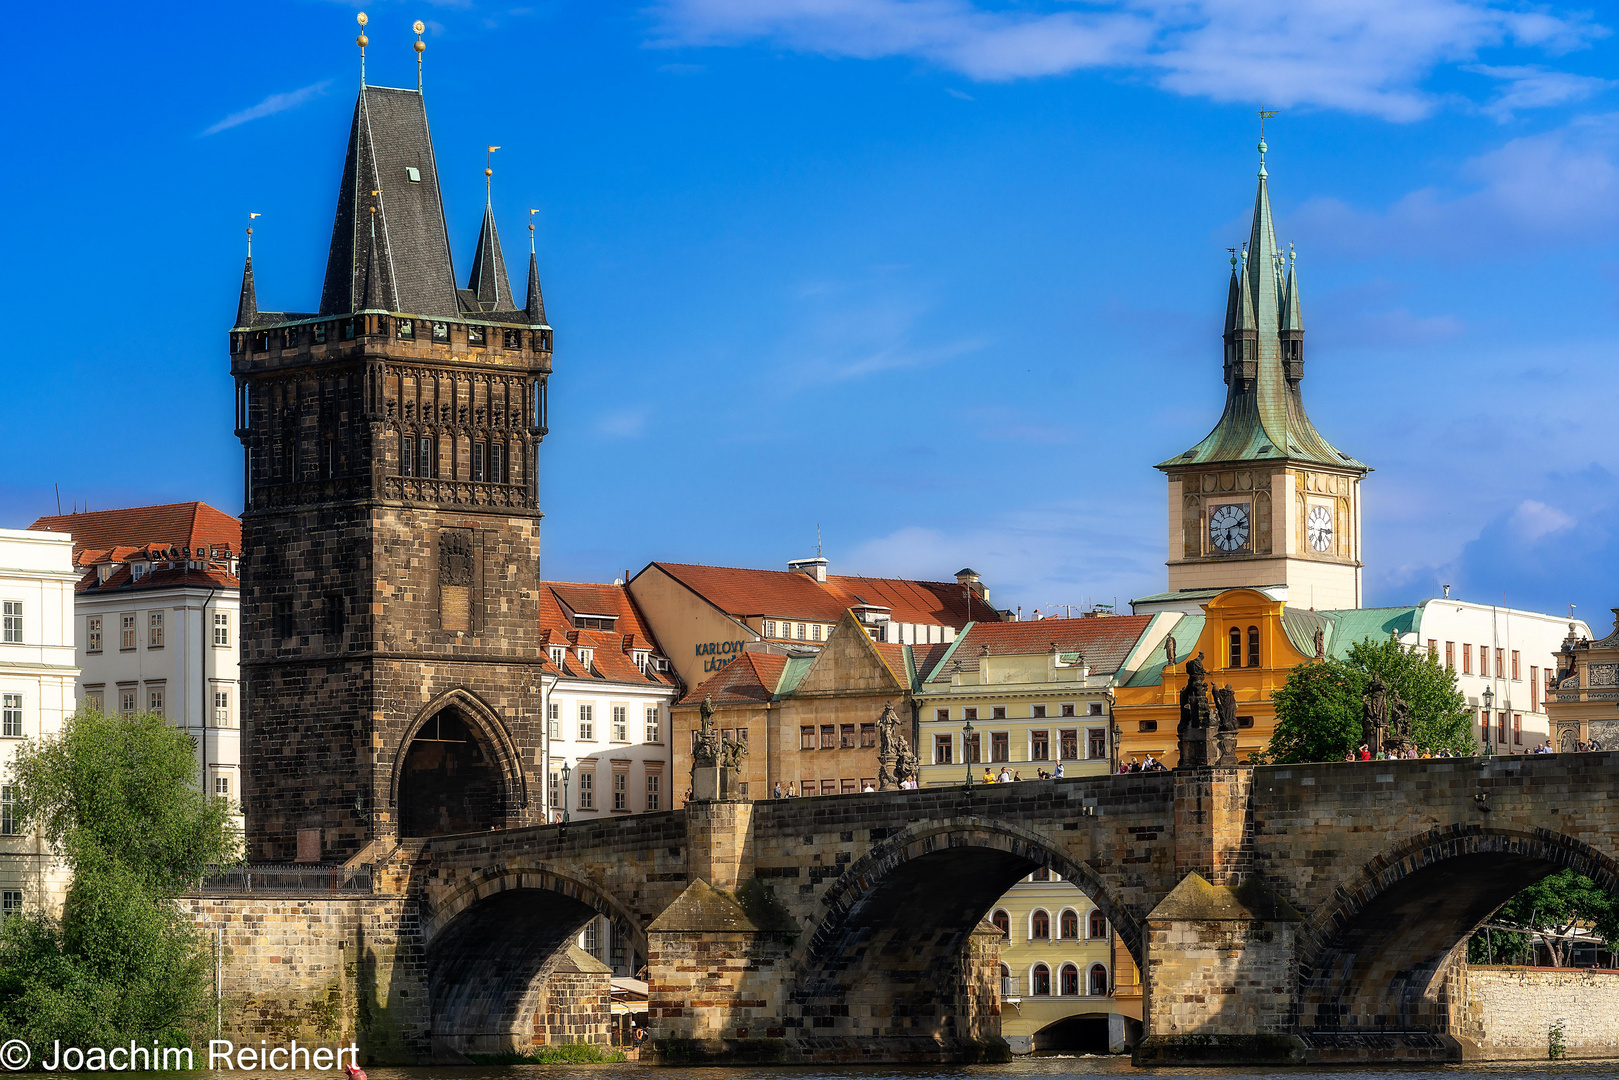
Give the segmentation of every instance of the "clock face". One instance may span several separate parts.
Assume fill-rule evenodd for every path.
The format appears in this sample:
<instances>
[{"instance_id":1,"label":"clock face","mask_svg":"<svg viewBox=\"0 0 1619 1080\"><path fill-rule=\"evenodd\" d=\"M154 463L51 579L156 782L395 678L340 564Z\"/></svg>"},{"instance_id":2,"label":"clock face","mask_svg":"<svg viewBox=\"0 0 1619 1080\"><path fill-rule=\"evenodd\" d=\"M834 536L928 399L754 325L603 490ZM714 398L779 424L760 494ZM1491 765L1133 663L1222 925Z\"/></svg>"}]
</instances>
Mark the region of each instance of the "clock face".
<instances>
[{"instance_id":1,"label":"clock face","mask_svg":"<svg viewBox=\"0 0 1619 1080\"><path fill-rule=\"evenodd\" d=\"M1332 513L1328 507L1317 505L1309 510L1306 523L1307 538L1312 548L1320 553L1330 550L1333 540Z\"/></svg>"},{"instance_id":2,"label":"clock face","mask_svg":"<svg viewBox=\"0 0 1619 1080\"><path fill-rule=\"evenodd\" d=\"M1248 513L1244 505L1228 504L1217 507L1211 514L1209 521L1210 540L1216 548L1222 551L1231 552L1241 549L1247 542L1250 530Z\"/></svg>"}]
</instances>

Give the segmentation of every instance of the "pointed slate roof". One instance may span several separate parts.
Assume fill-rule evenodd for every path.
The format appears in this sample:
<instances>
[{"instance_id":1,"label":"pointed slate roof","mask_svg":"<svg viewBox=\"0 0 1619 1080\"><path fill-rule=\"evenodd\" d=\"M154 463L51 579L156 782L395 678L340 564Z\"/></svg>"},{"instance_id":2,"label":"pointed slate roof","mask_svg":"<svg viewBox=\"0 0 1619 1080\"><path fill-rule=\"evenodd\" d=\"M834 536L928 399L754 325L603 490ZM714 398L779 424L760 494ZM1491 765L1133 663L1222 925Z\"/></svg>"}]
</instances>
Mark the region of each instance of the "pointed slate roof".
<instances>
[{"instance_id":1,"label":"pointed slate roof","mask_svg":"<svg viewBox=\"0 0 1619 1080\"><path fill-rule=\"evenodd\" d=\"M434 153L422 94L415 90L363 86L357 98L339 193L320 309L320 314L344 314L362 309L368 284L366 272L374 254L377 270L376 294L387 302L387 309L423 316L456 316L460 311ZM378 207L374 253L369 220L373 200Z\"/></svg>"},{"instance_id":2,"label":"pointed slate roof","mask_svg":"<svg viewBox=\"0 0 1619 1080\"><path fill-rule=\"evenodd\" d=\"M530 325L546 325L546 319L535 252L531 251L528 275L527 296L525 307L525 314Z\"/></svg>"},{"instance_id":3,"label":"pointed slate roof","mask_svg":"<svg viewBox=\"0 0 1619 1080\"><path fill-rule=\"evenodd\" d=\"M1370 467L1336 449L1316 430L1305 409L1301 394L1302 365L1283 365L1283 330L1301 330L1296 275L1288 276L1287 260L1277 246L1268 192L1267 174L1262 157L1247 254L1228 294L1226 335L1253 330L1250 342L1256 349L1251 375L1237 361L1226 361L1227 398L1221 418L1209 435L1193 448L1156 466L1161 469L1197 464L1284 459L1322 464L1365 473Z\"/></svg>"},{"instance_id":4,"label":"pointed slate roof","mask_svg":"<svg viewBox=\"0 0 1619 1080\"><path fill-rule=\"evenodd\" d=\"M251 326L258 312L251 256L248 255L245 262L235 326L239 328Z\"/></svg>"},{"instance_id":5,"label":"pointed slate roof","mask_svg":"<svg viewBox=\"0 0 1619 1080\"><path fill-rule=\"evenodd\" d=\"M515 305L491 207L487 204L473 258L473 265L466 288L475 295L479 309L485 312L514 310Z\"/></svg>"}]
</instances>

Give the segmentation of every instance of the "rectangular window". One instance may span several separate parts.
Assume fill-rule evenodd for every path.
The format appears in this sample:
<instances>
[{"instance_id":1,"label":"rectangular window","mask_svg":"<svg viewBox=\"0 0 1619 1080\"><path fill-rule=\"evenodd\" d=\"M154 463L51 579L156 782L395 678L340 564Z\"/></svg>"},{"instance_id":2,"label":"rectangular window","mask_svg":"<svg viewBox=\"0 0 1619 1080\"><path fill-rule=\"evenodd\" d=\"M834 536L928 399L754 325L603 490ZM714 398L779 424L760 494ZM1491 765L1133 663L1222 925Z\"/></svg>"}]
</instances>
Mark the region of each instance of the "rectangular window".
<instances>
[{"instance_id":1,"label":"rectangular window","mask_svg":"<svg viewBox=\"0 0 1619 1080\"><path fill-rule=\"evenodd\" d=\"M1505 662L1505 650L1500 648L1495 648L1495 678L1504 678L1506 675Z\"/></svg>"},{"instance_id":2,"label":"rectangular window","mask_svg":"<svg viewBox=\"0 0 1619 1080\"><path fill-rule=\"evenodd\" d=\"M222 798L229 798L231 785L229 776L215 776L215 795Z\"/></svg>"},{"instance_id":3,"label":"rectangular window","mask_svg":"<svg viewBox=\"0 0 1619 1080\"><path fill-rule=\"evenodd\" d=\"M501 484L507 483L505 448L501 443L491 443L489 449L490 459L489 464L490 482Z\"/></svg>"},{"instance_id":4,"label":"rectangular window","mask_svg":"<svg viewBox=\"0 0 1619 1080\"><path fill-rule=\"evenodd\" d=\"M561 802L559 798L560 786L560 774L553 770L549 775L549 806L554 810L560 806Z\"/></svg>"},{"instance_id":5,"label":"rectangular window","mask_svg":"<svg viewBox=\"0 0 1619 1080\"><path fill-rule=\"evenodd\" d=\"M1006 707L992 707L992 719L1006 719Z\"/></svg>"},{"instance_id":6,"label":"rectangular window","mask_svg":"<svg viewBox=\"0 0 1619 1080\"><path fill-rule=\"evenodd\" d=\"M935 749L934 764L953 764L953 736L942 734L935 736Z\"/></svg>"},{"instance_id":7,"label":"rectangular window","mask_svg":"<svg viewBox=\"0 0 1619 1080\"><path fill-rule=\"evenodd\" d=\"M162 612L149 612L148 648L162 648L164 636Z\"/></svg>"},{"instance_id":8,"label":"rectangular window","mask_svg":"<svg viewBox=\"0 0 1619 1080\"><path fill-rule=\"evenodd\" d=\"M646 775L646 809L650 812L661 810L661 774L653 772Z\"/></svg>"},{"instance_id":9,"label":"rectangular window","mask_svg":"<svg viewBox=\"0 0 1619 1080\"><path fill-rule=\"evenodd\" d=\"M617 811L624 811L628 809L627 800L627 783L628 773L621 771L614 771L612 775L612 787L613 809Z\"/></svg>"},{"instance_id":10,"label":"rectangular window","mask_svg":"<svg viewBox=\"0 0 1619 1080\"><path fill-rule=\"evenodd\" d=\"M472 474L471 479L476 482L484 481L484 468L485 448L482 442L474 442L471 447L472 453Z\"/></svg>"},{"instance_id":11,"label":"rectangular window","mask_svg":"<svg viewBox=\"0 0 1619 1080\"><path fill-rule=\"evenodd\" d=\"M860 728L860 748L875 748L877 744L877 731L875 723L861 723Z\"/></svg>"},{"instance_id":12,"label":"rectangular window","mask_svg":"<svg viewBox=\"0 0 1619 1080\"><path fill-rule=\"evenodd\" d=\"M837 780L822 780L820 783L820 795L837 795Z\"/></svg>"},{"instance_id":13,"label":"rectangular window","mask_svg":"<svg viewBox=\"0 0 1619 1080\"><path fill-rule=\"evenodd\" d=\"M1437 657L1438 651L1438 644L1437 639L1428 639L1427 644L1427 651L1430 656Z\"/></svg>"},{"instance_id":14,"label":"rectangular window","mask_svg":"<svg viewBox=\"0 0 1619 1080\"><path fill-rule=\"evenodd\" d=\"M840 731L839 748L856 748L856 725L852 724L841 724Z\"/></svg>"},{"instance_id":15,"label":"rectangular window","mask_svg":"<svg viewBox=\"0 0 1619 1080\"><path fill-rule=\"evenodd\" d=\"M1520 651L1514 649L1511 653L1511 678L1515 681L1521 681Z\"/></svg>"},{"instance_id":16,"label":"rectangular window","mask_svg":"<svg viewBox=\"0 0 1619 1080\"><path fill-rule=\"evenodd\" d=\"M1077 729L1065 729L1060 732L1060 752L1063 760L1075 760L1079 758L1079 745Z\"/></svg>"},{"instance_id":17,"label":"rectangular window","mask_svg":"<svg viewBox=\"0 0 1619 1080\"><path fill-rule=\"evenodd\" d=\"M414 324L413 320L407 319L399 319L396 326L397 335L400 340L414 340Z\"/></svg>"},{"instance_id":18,"label":"rectangular window","mask_svg":"<svg viewBox=\"0 0 1619 1080\"><path fill-rule=\"evenodd\" d=\"M1530 669L1531 696L1530 697L1532 711L1540 711L1539 692L1539 667L1531 664Z\"/></svg>"},{"instance_id":19,"label":"rectangular window","mask_svg":"<svg viewBox=\"0 0 1619 1080\"><path fill-rule=\"evenodd\" d=\"M1074 703L1066 703L1061 705L1060 711L1060 715L1065 718L1076 716Z\"/></svg>"},{"instance_id":20,"label":"rectangular window","mask_svg":"<svg viewBox=\"0 0 1619 1080\"><path fill-rule=\"evenodd\" d=\"M467 330L468 342L469 346L484 346L486 342L486 332L484 328L480 326L468 325Z\"/></svg>"},{"instance_id":21,"label":"rectangular window","mask_svg":"<svg viewBox=\"0 0 1619 1080\"><path fill-rule=\"evenodd\" d=\"M19 835L20 831L16 805L17 787L8 785L0 787L0 835L10 836Z\"/></svg>"},{"instance_id":22,"label":"rectangular window","mask_svg":"<svg viewBox=\"0 0 1619 1080\"><path fill-rule=\"evenodd\" d=\"M8 643L23 643L24 639L23 621L24 617L23 601L4 601L0 606L3 610L3 642Z\"/></svg>"},{"instance_id":23,"label":"rectangular window","mask_svg":"<svg viewBox=\"0 0 1619 1080\"><path fill-rule=\"evenodd\" d=\"M991 736L991 762L1009 762L1009 732L993 732Z\"/></svg>"},{"instance_id":24,"label":"rectangular window","mask_svg":"<svg viewBox=\"0 0 1619 1080\"><path fill-rule=\"evenodd\" d=\"M850 794L857 793L858 789L856 780L852 779L841 779L840 784L842 794Z\"/></svg>"},{"instance_id":25,"label":"rectangular window","mask_svg":"<svg viewBox=\"0 0 1619 1080\"><path fill-rule=\"evenodd\" d=\"M23 892L19 890L5 890L0 892L0 918L7 918L21 913L23 909Z\"/></svg>"},{"instance_id":26,"label":"rectangular window","mask_svg":"<svg viewBox=\"0 0 1619 1080\"><path fill-rule=\"evenodd\" d=\"M578 739L585 741L594 741L593 714L593 704L581 704L578 708Z\"/></svg>"},{"instance_id":27,"label":"rectangular window","mask_svg":"<svg viewBox=\"0 0 1619 1080\"><path fill-rule=\"evenodd\" d=\"M1504 745L1507 741L1507 713L1500 711L1497 715L1497 742Z\"/></svg>"},{"instance_id":28,"label":"rectangular window","mask_svg":"<svg viewBox=\"0 0 1619 1080\"><path fill-rule=\"evenodd\" d=\"M1483 677L1489 677L1489 662L1488 647L1481 644L1478 650L1479 669L1478 674Z\"/></svg>"},{"instance_id":29,"label":"rectangular window","mask_svg":"<svg viewBox=\"0 0 1619 1080\"><path fill-rule=\"evenodd\" d=\"M1092 760L1107 758L1106 732L1103 728L1088 728L1088 738L1089 756Z\"/></svg>"},{"instance_id":30,"label":"rectangular window","mask_svg":"<svg viewBox=\"0 0 1619 1080\"><path fill-rule=\"evenodd\" d=\"M274 600L273 617L273 636L278 639L284 639L292 637L295 629L293 608L291 599Z\"/></svg>"},{"instance_id":31,"label":"rectangular window","mask_svg":"<svg viewBox=\"0 0 1619 1080\"><path fill-rule=\"evenodd\" d=\"M1031 718L1046 718L1047 714L1047 707L1042 704L1036 704L1031 707Z\"/></svg>"},{"instance_id":32,"label":"rectangular window","mask_svg":"<svg viewBox=\"0 0 1619 1080\"><path fill-rule=\"evenodd\" d=\"M102 618L97 616L87 618L87 651L91 653L100 653L102 649Z\"/></svg>"},{"instance_id":33,"label":"rectangular window","mask_svg":"<svg viewBox=\"0 0 1619 1080\"><path fill-rule=\"evenodd\" d=\"M217 647L229 647L231 642L230 627L230 616L228 612L215 612L213 620L213 644Z\"/></svg>"},{"instance_id":34,"label":"rectangular window","mask_svg":"<svg viewBox=\"0 0 1619 1080\"><path fill-rule=\"evenodd\" d=\"M974 707L963 708L963 721L974 721L978 720L978 709Z\"/></svg>"},{"instance_id":35,"label":"rectangular window","mask_svg":"<svg viewBox=\"0 0 1619 1080\"><path fill-rule=\"evenodd\" d=\"M594 772L581 769L577 772L578 786L578 808L582 810L594 809Z\"/></svg>"},{"instance_id":36,"label":"rectangular window","mask_svg":"<svg viewBox=\"0 0 1619 1080\"><path fill-rule=\"evenodd\" d=\"M613 740L619 742L627 742L627 708L623 706L612 706L612 722Z\"/></svg>"},{"instance_id":37,"label":"rectangular window","mask_svg":"<svg viewBox=\"0 0 1619 1080\"><path fill-rule=\"evenodd\" d=\"M231 728L229 701L230 697L229 690L225 688L215 688L213 695L213 726L217 728Z\"/></svg>"},{"instance_id":38,"label":"rectangular window","mask_svg":"<svg viewBox=\"0 0 1619 1080\"><path fill-rule=\"evenodd\" d=\"M818 623L811 626L811 640L818 641L821 639L821 627Z\"/></svg>"},{"instance_id":39,"label":"rectangular window","mask_svg":"<svg viewBox=\"0 0 1619 1080\"><path fill-rule=\"evenodd\" d=\"M85 699L85 703L87 708L98 713L104 712L104 698L102 689L86 690Z\"/></svg>"},{"instance_id":40,"label":"rectangular window","mask_svg":"<svg viewBox=\"0 0 1619 1080\"><path fill-rule=\"evenodd\" d=\"M816 730L814 726L800 726L800 750L811 750L815 749L816 743Z\"/></svg>"},{"instance_id":41,"label":"rectangular window","mask_svg":"<svg viewBox=\"0 0 1619 1080\"><path fill-rule=\"evenodd\" d=\"M1450 641L1445 641L1445 666L1447 670L1455 670L1455 643Z\"/></svg>"},{"instance_id":42,"label":"rectangular window","mask_svg":"<svg viewBox=\"0 0 1619 1080\"><path fill-rule=\"evenodd\" d=\"M1512 716L1513 732L1513 743L1516 745L1522 745L1523 741L1522 722L1521 714L1515 713Z\"/></svg>"},{"instance_id":43,"label":"rectangular window","mask_svg":"<svg viewBox=\"0 0 1619 1080\"><path fill-rule=\"evenodd\" d=\"M22 694L0 694L0 737L23 738Z\"/></svg>"},{"instance_id":44,"label":"rectangular window","mask_svg":"<svg viewBox=\"0 0 1619 1080\"><path fill-rule=\"evenodd\" d=\"M1049 760L1049 732L1045 730L1031 731L1031 761L1044 761Z\"/></svg>"},{"instance_id":45,"label":"rectangular window","mask_svg":"<svg viewBox=\"0 0 1619 1080\"><path fill-rule=\"evenodd\" d=\"M645 742L654 744L661 743L661 733L660 710L656 705L645 707Z\"/></svg>"},{"instance_id":46,"label":"rectangular window","mask_svg":"<svg viewBox=\"0 0 1619 1080\"><path fill-rule=\"evenodd\" d=\"M548 734L550 738L557 739L562 738L562 734L560 718L560 704L553 701L548 704Z\"/></svg>"},{"instance_id":47,"label":"rectangular window","mask_svg":"<svg viewBox=\"0 0 1619 1080\"><path fill-rule=\"evenodd\" d=\"M964 763L976 763L982 762L981 745L981 733L974 732L970 735L964 735Z\"/></svg>"},{"instance_id":48,"label":"rectangular window","mask_svg":"<svg viewBox=\"0 0 1619 1080\"><path fill-rule=\"evenodd\" d=\"M1103 708L1101 702L1091 702L1088 707L1088 715L1093 716L1100 716L1103 712Z\"/></svg>"},{"instance_id":49,"label":"rectangular window","mask_svg":"<svg viewBox=\"0 0 1619 1080\"><path fill-rule=\"evenodd\" d=\"M797 639L802 640L806 638L806 628L805 624L800 623L795 626Z\"/></svg>"},{"instance_id":50,"label":"rectangular window","mask_svg":"<svg viewBox=\"0 0 1619 1080\"><path fill-rule=\"evenodd\" d=\"M1463 643L1461 646L1462 674L1471 674L1473 665L1472 662L1472 647L1470 643Z\"/></svg>"},{"instance_id":51,"label":"rectangular window","mask_svg":"<svg viewBox=\"0 0 1619 1080\"><path fill-rule=\"evenodd\" d=\"M160 687L148 687L148 711L160 717L165 715L164 689Z\"/></svg>"},{"instance_id":52,"label":"rectangular window","mask_svg":"<svg viewBox=\"0 0 1619 1080\"><path fill-rule=\"evenodd\" d=\"M137 706L137 697L136 690L132 687L125 688L121 687L119 691L120 711L121 715L128 716L135 714Z\"/></svg>"},{"instance_id":53,"label":"rectangular window","mask_svg":"<svg viewBox=\"0 0 1619 1080\"><path fill-rule=\"evenodd\" d=\"M136 616L132 613L121 615L121 626L120 649L126 651L136 649Z\"/></svg>"},{"instance_id":54,"label":"rectangular window","mask_svg":"<svg viewBox=\"0 0 1619 1080\"><path fill-rule=\"evenodd\" d=\"M831 749L836 747L836 729L835 725L820 725L820 750Z\"/></svg>"},{"instance_id":55,"label":"rectangular window","mask_svg":"<svg viewBox=\"0 0 1619 1080\"><path fill-rule=\"evenodd\" d=\"M950 718L950 712L948 708L937 708L935 714L936 722L948 722Z\"/></svg>"},{"instance_id":56,"label":"rectangular window","mask_svg":"<svg viewBox=\"0 0 1619 1080\"><path fill-rule=\"evenodd\" d=\"M765 620L763 623L763 636L769 638L775 636L775 622L772 620Z\"/></svg>"}]
</instances>

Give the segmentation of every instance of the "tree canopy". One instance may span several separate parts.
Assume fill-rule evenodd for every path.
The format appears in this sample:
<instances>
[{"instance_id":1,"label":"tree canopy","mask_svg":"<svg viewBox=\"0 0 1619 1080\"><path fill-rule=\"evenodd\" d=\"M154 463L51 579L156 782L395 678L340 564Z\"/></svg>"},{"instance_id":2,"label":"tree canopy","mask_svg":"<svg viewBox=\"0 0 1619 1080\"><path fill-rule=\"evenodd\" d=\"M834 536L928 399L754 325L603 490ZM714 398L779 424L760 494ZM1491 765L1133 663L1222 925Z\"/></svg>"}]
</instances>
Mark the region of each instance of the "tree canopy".
<instances>
[{"instance_id":1,"label":"tree canopy","mask_svg":"<svg viewBox=\"0 0 1619 1080\"><path fill-rule=\"evenodd\" d=\"M1426 652L1407 649L1393 634L1380 642L1368 638L1351 646L1345 658L1331 658L1299 665L1289 675L1287 682L1272 695L1276 714L1275 727L1267 747L1251 760L1278 764L1342 760L1362 744L1363 699L1375 675L1407 703L1411 715L1413 740L1425 751L1473 752L1472 713L1458 687L1455 673Z\"/></svg>"},{"instance_id":2,"label":"tree canopy","mask_svg":"<svg viewBox=\"0 0 1619 1080\"><path fill-rule=\"evenodd\" d=\"M1619 899L1587 877L1568 869L1549 876L1515 895L1489 921L1487 931L1476 932L1469 946L1470 963L1526 963L1530 957L1531 937L1539 938L1548 950L1553 967L1572 966L1572 933L1577 929L1588 930L1605 942L1619 941Z\"/></svg>"},{"instance_id":3,"label":"tree canopy","mask_svg":"<svg viewBox=\"0 0 1619 1080\"><path fill-rule=\"evenodd\" d=\"M25 743L10 767L22 826L38 830L72 868L73 878L59 919L38 910L12 916L0 928L0 1027L39 1048L57 1038L83 1046L158 1039L183 1046L205 1021L210 1011L209 958L206 947L172 900L209 867L237 862L241 845L229 802L200 791L192 740L157 716L112 717L81 710L57 735Z\"/></svg>"}]
</instances>

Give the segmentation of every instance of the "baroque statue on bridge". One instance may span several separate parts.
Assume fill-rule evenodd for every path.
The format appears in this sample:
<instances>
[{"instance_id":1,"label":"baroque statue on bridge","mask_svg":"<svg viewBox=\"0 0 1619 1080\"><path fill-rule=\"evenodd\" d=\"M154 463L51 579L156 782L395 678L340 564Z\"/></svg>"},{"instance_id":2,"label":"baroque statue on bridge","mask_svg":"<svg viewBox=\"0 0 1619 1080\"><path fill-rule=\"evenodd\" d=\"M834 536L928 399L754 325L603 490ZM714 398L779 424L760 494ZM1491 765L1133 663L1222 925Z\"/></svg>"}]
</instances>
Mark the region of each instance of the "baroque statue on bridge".
<instances>
[{"instance_id":1,"label":"baroque statue on bridge","mask_svg":"<svg viewBox=\"0 0 1619 1080\"><path fill-rule=\"evenodd\" d=\"M1388 709L1388 689L1380 676L1374 675L1363 700L1362 743L1374 758L1382 750L1387 727Z\"/></svg>"},{"instance_id":2,"label":"baroque statue on bridge","mask_svg":"<svg viewBox=\"0 0 1619 1080\"><path fill-rule=\"evenodd\" d=\"M1186 662L1187 682L1180 695L1180 718L1177 730L1179 745L1179 759L1177 767L1195 768L1212 764L1209 744L1214 717L1210 702L1202 651Z\"/></svg>"},{"instance_id":3,"label":"baroque statue on bridge","mask_svg":"<svg viewBox=\"0 0 1619 1080\"><path fill-rule=\"evenodd\" d=\"M905 736L900 730L900 722L892 703L888 701L878 722L879 750L879 769L878 790L890 790L900 788L908 780L916 777L918 761Z\"/></svg>"},{"instance_id":4,"label":"baroque statue on bridge","mask_svg":"<svg viewBox=\"0 0 1619 1080\"><path fill-rule=\"evenodd\" d=\"M715 710L711 694L704 698L700 705L700 728L692 751L693 770L703 767L713 767L718 765L721 751L720 738L715 730L712 717Z\"/></svg>"},{"instance_id":5,"label":"baroque statue on bridge","mask_svg":"<svg viewBox=\"0 0 1619 1080\"><path fill-rule=\"evenodd\" d=\"M1215 707L1218 717L1217 755L1209 764L1225 767L1238 765L1236 749L1238 726L1236 694L1228 682L1224 687L1215 692Z\"/></svg>"}]
</instances>

